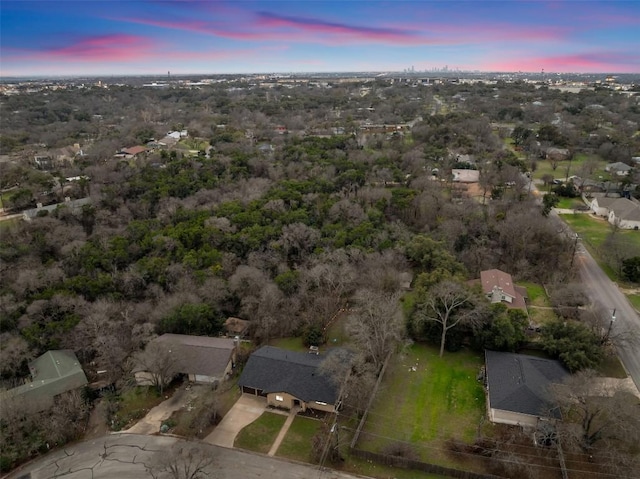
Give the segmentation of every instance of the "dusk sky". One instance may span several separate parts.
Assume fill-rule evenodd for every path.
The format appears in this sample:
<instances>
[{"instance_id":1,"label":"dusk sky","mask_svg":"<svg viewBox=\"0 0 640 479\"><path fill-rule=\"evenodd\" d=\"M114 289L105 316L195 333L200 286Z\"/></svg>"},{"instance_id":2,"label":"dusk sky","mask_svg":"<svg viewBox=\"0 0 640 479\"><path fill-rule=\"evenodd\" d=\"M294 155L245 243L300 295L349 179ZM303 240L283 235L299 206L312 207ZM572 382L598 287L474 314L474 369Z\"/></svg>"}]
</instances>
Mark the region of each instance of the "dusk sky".
<instances>
[{"instance_id":1,"label":"dusk sky","mask_svg":"<svg viewBox=\"0 0 640 479\"><path fill-rule=\"evenodd\" d=\"M629 73L640 73L640 1L413 1L228 1L62 1L1 1L0 6L0 76L162 74L284 72L375 71L398 71L413 67L418 71L440 68L493 71Z\"/></svg>"}]
</instances>

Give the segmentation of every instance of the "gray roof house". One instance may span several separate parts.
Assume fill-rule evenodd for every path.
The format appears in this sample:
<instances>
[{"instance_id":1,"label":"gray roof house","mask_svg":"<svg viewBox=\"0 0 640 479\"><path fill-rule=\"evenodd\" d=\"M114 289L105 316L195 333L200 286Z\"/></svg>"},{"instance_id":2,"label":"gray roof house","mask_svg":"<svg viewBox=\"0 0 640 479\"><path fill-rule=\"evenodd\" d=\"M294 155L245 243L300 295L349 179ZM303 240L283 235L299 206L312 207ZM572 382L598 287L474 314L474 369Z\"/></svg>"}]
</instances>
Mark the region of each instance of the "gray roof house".
<instances>
[{"instance_id":1,"label":"gray roof house","mask_svg":"<svg viewBox=\"0 0 640 479\"><path fill-rule=\"evenodd\" d=\"M635 201L625 198L595 197L591 203L591 209L595 214L606 217L610 223L615 225L623 229L640 229L640 205Z\"/></svg>"},{"instance_id":2,"label":"gray roof house","mask_svg":"<svg viewBox=\"0 0 640 479\"><path fill-rule=\"evenodd\" d=\"M632 168L632 167L622 162L617 162L613 163L610 163L605 166L605 171L612 173L614 173L619 176L624 176L628 175Z\"/></svg>"},{"instance_id":3,"label":"gray roof house","mask_svg":"<svg viewBox=\"0 0 640 479\"><path fill-rule=\"evenodd\" d=\"M85 374L75 354L69 350L51 350L40 356L29 364L32 381L4 392L0 393L0 403L13 398L29 406L30 410L39 411L46 409L52 405L55 397L66 392L80 388L88 384Z\"/></svg>"},{"instance_id":4,"label":"gray roof house","mask_svg":"<svg viewBox=\"0 0 640 479\"><path fill-rule=\"evenodd\" d=\"M190 381L198 383L214 383L223 381L228 377L234 366L236 351L236 344L233 339L212 337L175 334L164 334L150 341L163 347L177 358L175 368L177 373L187 375ZM138 385L147 385L152 384L150 373L140 368L134 373Z\"/></svg>"},{"instance_id":5,"label":"gray roof house","mask_svg":"<svg viewBox=\"0 0 640 479\"><path fill-rule=\"evenodd\" d=\"M485 350L485 356L487 399L487 406L489 418L492 422L514 425L527 426L536 426L542 418L557 417L552 414L550 385L562 383L570 374L559 361L519 354Z\"/></svg>"},{"instance_id":6,"label":"gray roof house","mask_svg":"<svg viewBox=\"0 0 640 479\"><path fill-rule=\"evenodd\" d=\"M266 397L269 405L286 409L292 409L299 406L303 411L308 408L331 412L335 411L338 392L336 386L330 378L318 369L320 365L333 350L327 353L319 354L295 352L270 346L263 346L251 355L239 379L238 383L243 393Z\"/></svg>"},{"instance_id":7,"label":"gray roof house","mask_svg":"<svg viewBox=\"0 0 640 479\"><path fill-rule=\"evenodd\" d=\"M91 198L87 197L73 200L67 198L64 202L43 206L40 203L36 208L25 210L23 212L23 220L30 221L34 218L38 217L41 214L48 214L54 212L59 208L68 207L75 213L80 210L81 210L82 206L91 204Z\"/></svg>"}]
</instances>

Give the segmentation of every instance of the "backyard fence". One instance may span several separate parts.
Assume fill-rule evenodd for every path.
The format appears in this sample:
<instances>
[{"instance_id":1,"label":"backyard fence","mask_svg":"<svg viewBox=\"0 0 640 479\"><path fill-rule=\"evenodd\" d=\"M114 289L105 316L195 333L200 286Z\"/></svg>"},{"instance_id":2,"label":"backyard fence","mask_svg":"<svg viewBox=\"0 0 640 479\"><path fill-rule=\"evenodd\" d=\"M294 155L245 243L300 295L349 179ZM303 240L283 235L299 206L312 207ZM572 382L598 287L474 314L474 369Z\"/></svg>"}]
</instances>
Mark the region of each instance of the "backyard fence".
<instances>
[{"instance_id":1,"label":"backyard fence","mask_svg":"<svg viewBox=\"0 0 640 479\"><path fill-rule=\"evenodd\" d=\"M503 476L499 476L459 470L398 456L394 456L361 450L353 447L350 450L350 454L356 457L388 466L421 471L434 474L461 479L505 479Z\"/></svg>"},{"instance_id":2,"label":"backyard fence","mask_svg":"<svg viewBox=\"0 0 640 479\"><path fill-rule=\"evenodd\" d=\"M386 358L382 367L380 371L375 385L371 395L368 402L367 406L359 423L355 432L352 440L350 444L351 449L355 448L355 446L358 440L363 427L365 423L371 406L383 377L391 357L393 353L389 353Z\"/></svg>"}]
</instances>

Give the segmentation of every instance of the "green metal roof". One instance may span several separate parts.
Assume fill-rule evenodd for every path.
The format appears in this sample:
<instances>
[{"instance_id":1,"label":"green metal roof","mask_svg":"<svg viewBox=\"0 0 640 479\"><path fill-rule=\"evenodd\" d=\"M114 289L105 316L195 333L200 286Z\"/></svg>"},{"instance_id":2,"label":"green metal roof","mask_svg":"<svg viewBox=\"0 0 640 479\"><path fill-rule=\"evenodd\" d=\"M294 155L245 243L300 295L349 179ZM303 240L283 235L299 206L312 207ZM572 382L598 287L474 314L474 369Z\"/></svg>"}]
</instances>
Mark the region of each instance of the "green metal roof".
<instances>
[{"instance_id":1,"label":"green metal roof","mask_svg":"<svg viewBox=\"0 0 640 479\"><path fill-rule=\"evenodd\" d=\"M88 383L87 379L74 353L69 350L53 350L46 353L34 360L29 366L33 381L2 393L3 400L13 397L35 403L40 410L46 408L52 401L54 397L65 392L84 386Z\"/></svg>"}]
</instances>

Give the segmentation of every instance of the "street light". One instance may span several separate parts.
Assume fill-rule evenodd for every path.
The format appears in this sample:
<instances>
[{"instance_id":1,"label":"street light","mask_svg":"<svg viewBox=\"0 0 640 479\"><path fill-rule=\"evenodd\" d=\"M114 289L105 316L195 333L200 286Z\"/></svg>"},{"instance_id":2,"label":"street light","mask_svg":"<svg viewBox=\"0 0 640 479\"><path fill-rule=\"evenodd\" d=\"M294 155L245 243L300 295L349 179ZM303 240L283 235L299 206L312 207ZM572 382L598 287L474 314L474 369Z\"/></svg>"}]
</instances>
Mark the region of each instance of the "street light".
<instances>
[{"instance_id":1,"label":"street light","mask_svg":"<svg viewBox=\"0 0 640 479\"><path fill-rule=\"evenodd\" d=\"M614 308L612 314L610 321L609 327L606 335L604 340L605 344L609 339L611 330L614 322L615 322L616 318L616 308Z\"/></svg>"}]
</instances>

